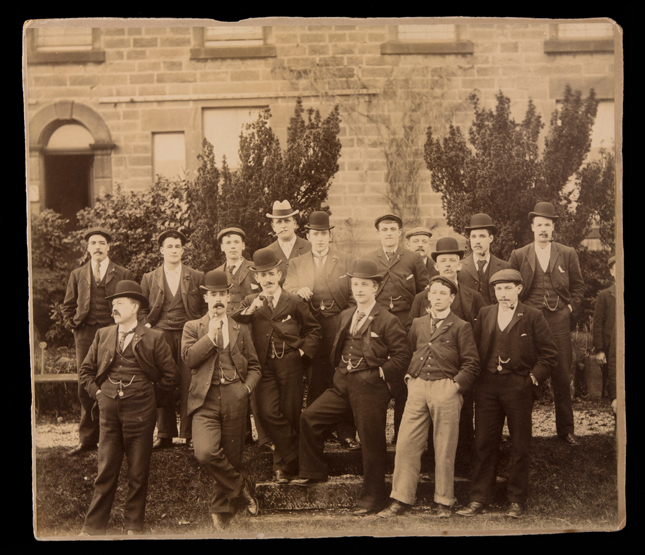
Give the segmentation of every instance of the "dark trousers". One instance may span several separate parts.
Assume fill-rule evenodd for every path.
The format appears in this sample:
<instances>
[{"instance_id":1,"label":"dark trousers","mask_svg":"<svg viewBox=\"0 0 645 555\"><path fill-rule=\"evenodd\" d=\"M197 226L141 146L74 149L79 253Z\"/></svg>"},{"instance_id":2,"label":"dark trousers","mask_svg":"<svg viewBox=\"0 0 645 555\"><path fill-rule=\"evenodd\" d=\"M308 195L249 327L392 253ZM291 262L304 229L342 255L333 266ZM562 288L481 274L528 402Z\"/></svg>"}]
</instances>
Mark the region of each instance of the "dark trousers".
<instances>
[{"instance_id":1,"label":"dark trousers","mask_svg":"<svg viewBox=\"0 0 645 555\"><path fill-rule=\"evenodd\" d=\"M89 395L79 380L78 385L78 397L81 408L81 412L79 428L79 442L85 445L95 447L99 439L99 419L92 420L92 408L95 402ZM78 373L95 337L96 332L101 326L97 324L90 325L80 324L74 331L77 371Z\"/></svg>"},{"instance_id":2,"label":"dark trousers","mask_svg":"<svg viewBox=\"0 0 645 555\"><path fill-rule=\"evenodd\" d=\"M211 385L203 405L192 414L193 438L195 456L200 464L215 481L209 509L211 513L231 513L235 511L233 502L240 494L244 485L243 477L240 473L243 453L249 393L242 382L223 385Z\"/></svg>"},{"instance_id":3,"label":"dark trousers","mask_svg":"<svg viewBox=\"0 0 645 555\"><path fill-rule=\"evenodd\" d=\"M124 454L127 459L128 491L125 502L124 521L126 530L143 530L149 471L156 415L156 400L153 386L149 381L138 386L135 381L130 387L129 395L123 398L118 397L114 399L102 393L97 394L100 413L100 430L98 456L98 472L94 487L94 494L87 513L83 530L91 534L105 534L118 483L119 474Z\"/></svg>"},{"instance_id":4,"label":"dark trousers","mask_svg":"<svg viewBox=\"0 0 645 555\"><path fill-rule=\"evenodd\" d=\"M401 381L398 388L396 388L394 398L394 430L393 443L396 444L399 429L403 415L408 395L407 386ZM392 313L399 318L399 320L404 327L409 317L410 309L405 310Z\"/></svg>"},{"instance_id":5,"label":"dark trousers","mask_svg":"<svg viewBox=\"0 0 645 555\"><path fill-rule=\"evenodd\" d=\"M273 469L293 473L297 471L299 431L299 420L303 402L304 388L303 380L304 372L302 358L297 350L285 352L282 358L267 358L262 371L262 376L255 391L259 418L262 426L274 444Z\"/></svg>"},{"instance_id":6,"label":"dark trousers","mask_svg":"<svg viewBox=\"0 0 645 555\"><path fill-rule=\"evenodd\" d=\"M250 433L250 415L253 415L254 422L255 426L258 436L258 445L261 446L269 442L270 442L270 438L262 426L260 422L257 405L257 395L255 389L250 396L248 411L248 416L247 421L248 428L247 432Z\"/></svg>"},{"instance_id":7,"label":"dark trousers","mask_svg":"<svg viewBox=\"0 0 645 555\"><path fill-rule=\"evenodd\" d=\"M507 488L507 497L509 502L526 503L528 495L528 485L532 424L533 390L531 378L527 375L492 373L484 369L478 383L475 398L475 463L472 476L470 500L487 504L493 502L499 452L505 417L507 421L511 443L511 462Z\"/></svg>"},{"instance_id":8,"label":"dark trousers","mask_svg":"<svg viewBox=\"0 0 645 555\"><path fill-rule=\"evenodd\" d=\"M300 419L301 432L300 449L300 477L325 480L328 476L328 468L324 453L324 437L327 430L352 414L361 441L364 477L362 488L357 505L372 510L378 510L387 504L385 485L386 451L386 438L385 434L387 409L390 397L386 382L380 377L378 369L369 369L345 374L337 371L334 377L334 387L325 391L310 407L305 410Z\"/></svg>"},{"instance_id":9,"label":"dark trousers","mask_svg":"<svg viewBox=\"0 0 645 555\"><path fill-rule=\"evenodd\" d=\"M574 433L574 426L573 411L570 387L573 358L573 351L570 327L570 311L567 307L554 313L544 308L543 313L555 338L558 354L558 363L551 373L551 386L553 391L556 421L556 432L559 437Z\"/></svg>"},{"instance_id":10,"label":"dark trousers","mask_svg":"<svg viewBox=\"0 0 645 555\"><path fill-rule=\"evenodd\" d=\"M169 392L160 403L161 405L157 410L157 437L162 438L168 438L179 437L188 439L192 437L192 416L187 415L187 406L188 394L192 375L190 370L183 361L181 355L181 346L182 330L158 330L163 332L166 340L171 349L172 355L180 371L179 397L180 407L180 426L178 434L175 406L175 397L174 392ZM152 329L159 329L155 327Z\"/></svg>"}]
</instances>

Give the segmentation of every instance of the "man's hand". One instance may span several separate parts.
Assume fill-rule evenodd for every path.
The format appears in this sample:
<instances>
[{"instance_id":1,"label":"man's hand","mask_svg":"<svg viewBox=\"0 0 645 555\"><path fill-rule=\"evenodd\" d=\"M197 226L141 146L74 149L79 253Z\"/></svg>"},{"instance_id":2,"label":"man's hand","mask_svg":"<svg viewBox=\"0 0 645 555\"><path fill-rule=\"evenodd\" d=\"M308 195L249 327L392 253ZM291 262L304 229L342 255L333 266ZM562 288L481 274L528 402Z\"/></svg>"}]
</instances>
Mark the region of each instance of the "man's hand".
<instances>
[{"instance_id":1,"label":"man's hand","mask_svg":"<svg viewBox=\"0 0 645 555\"><path fill-rule=\"evenodd\" d=\"M611 404L611 407L614 414L616 414L617 410L617 399L614 399Z\"/></svg>"},{"instance_id":2,"label":"man's hand","mask_svg":"<svg viewBox=\"0 0 645 555\"><path fill-rule=\"evenodd\" d=\"M596 354L596 359L598 363L602 364L606 364L607 362L606 356L604 352L605 351L598 351Z\"/></svg>"},{"instance_id":3,"label":"man's hand","mask_svg":"<svg viewBox=\"0 0 645 555\"><path fill-rule=\"evenodd\" d=\"M149 323L147 323L143 325L146 326L144 327L151 328L151 324Z\"/></svg>"},{"instance_id":4,"label":"man's hand","mask_svg":"<svg viewBox=\"0 0 645 555\"><path fill-rule=\"evenodd\" d=\"M297 291L298 295L306 301L309 301L313 295L313 293L308 287L304 287Z\"/></svg>"},{"instance_id":5,"label":"man's hand","mask_svg":"<svg viewBox=\"0 0 645 555\"><path fill-rule=\"evenodd\" d=\"M256 296L252 303L243 313L243 314L248 315L252 314L262 307L264 302L262 297L258 296L260 295Z\"/></svg>"},{"instance_id":6,"label":"man's hand","mask_svg":"<svg viewBox=\"0 0 645 555\"><path fill-rule=\"evenodd\" d=\"M208 333L209 337L214 341L215 341L216 334L221 324L221 320L215 319L217 318L212 318L209 322L209 326Z\"/></svg>"}]
</instances>

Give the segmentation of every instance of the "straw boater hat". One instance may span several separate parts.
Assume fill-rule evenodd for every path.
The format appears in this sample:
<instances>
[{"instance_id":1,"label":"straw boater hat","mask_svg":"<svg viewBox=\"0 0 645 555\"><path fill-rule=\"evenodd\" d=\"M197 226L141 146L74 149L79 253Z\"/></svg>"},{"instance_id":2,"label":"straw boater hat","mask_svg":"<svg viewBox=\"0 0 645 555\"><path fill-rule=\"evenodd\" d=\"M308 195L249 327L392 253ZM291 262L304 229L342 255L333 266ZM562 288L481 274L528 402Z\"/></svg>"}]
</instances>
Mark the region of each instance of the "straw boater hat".
<instances>
[{"instance_id":1,"label":"straw boater hat","mask_svg":"<svg viewBox=\"0 0 645 555\"><path fill-rule=\"evenodd\" d=\"M217 237L217 241L220 242L227 235L232 234L236 234L242 237L243 242L246 240L246 236L245 232L241 229L236 227L230 227L222 230L218 233Z\"/></svg>"},{"instance_id":2,"label":"straw boater hat","mask_svg":"<svg viewBox=\"0 0 645 555\"><path fill-rule=\"evenodd\" d=\"M505 269L497 272L489 279L489 284L494 285L497 283L511 283L522 284L522 280L520 272L516 270L510 269Z\"/></svg>"},{"instance_id":3,"label":"straw boater hat","mask_svg":"<svg viewBox=\"0 0 645 555\"><path fill-rule=\"evenodd\" d=\"M534 217L538 216L547 218L553 220L560 218L555 212L554 206L548 202L538 202L535 206L533 212L530 212L528 216L530 221L533 221Z\"/></svg>"},{"instance_id":4,"label":"straw boater hat","mask_svg":"<svg viewBox=\"0 0 645 555\"><path fill-rule=\"evenodd\" d=\"M169 236L178 236L182 243L182 246L189 241L187 237L183 233L176 229L167 229L161 233L158 237L158 242L159 246L163 246L163 241Z\"/></svg>"},{"instance_id":5,"label":"straw boater hat","mask_svg":"<svg viewBox=\"0 0 645 555\"><path fill-rule=\"evenodd\" d=\"M228 278L225 272L220 270L212 270L205 275L204 285L200 285L200 289L204 291L228 291L233 285L228 283Z\"/></svg>"},{"instance_id":6,"label":"straw boater hat","mask_svg":"<svg viewBox=\"0 0 645 555\"><path fill-rule=\"evenodd\" d=\"M142 308L146 308L148 305L148 299L142 294L142 290L139 284L134 281L128 280L121 280L116 284L115 293L112 295L106 297L107 301L111 301L117 298L126 297L135 300L141 304Z\"/></svg>"},{"instance_id":7,"label":"straw boater hat","mask_svg":"<svg viewBox=\"0 0 645 555\"><path fill-rule=\"evenodd\" d=\"M330 226L329 218L329 214L323 211L313 211L309 217L309 223L304 226L308 230L331 230L336 226Z\"/></svg>"},{"instance_id":8,"label":"straw boater hat","mask_svg":"<svg viewBox=\"0 0 645 555\"><path fill-rule=\"evenodd\" d=\"M463 258L464 250L459 249L459 245L456 239L449 237L443 237L438 240L436 244L436 250L431 253L431 258L436 262L437 256L445 254L457 254L460 259Z\"/></svg>"},{"instance_id":9,"label":"straw boater hat","mask_svg":"<svg viewBox=\"0 0 645 555\"><path fill-rule=\"evenodd\" d=\"M429 290L433 283L438 282L446 286L450 289L451 293L456 295L458 291L457 287L453 281L443 276L436 275L431 278L429 282L428 288Z\"/></svg>"},{"instance_id":10,"label":"straw boater hat","mask_svg":"<svg viewBox=\"0 0 645 555\"><path fill-rule=\"evenodd\" d=\"M272 208L272 214L267 213L266 216L273 219L284 218L292 216L299 214L299 210L293 210L288 200L283 201L275 201Z\"/></svg>"},{"instance_id":11,"label":"straw boater hat","mask_svg":"<svg viewBox=\"0 0 645 555\"><path fill-rule=\"evenodd\" d=\"M424 227L415 227L405 233L405 238L408 239L413 236L420 235L425 235L429 237L429 238L433 237L431 232L428 228Z\"/></svg>"},{"instance_id":12,"label":"straw boater hat","mask_svg":"<svg viewBox=\"0 0 645 555\"><path fill-rule=\"evenodd\" d=\"M256 272L265 272L277 267L282 263L282 259L278 259L273 249L269 248L264 248L256 251L253 255L253 261L254 265L251 269Z\"/></svg>"},{"instance_id":13,"label":"straw boater hat","mask_svg":"<svg viewBox=\"0 0 645 555\"><path fill-rule=\"evenodd\" d=\"M347 275L351 278L370 279L379 282L383 280L383 276L378 273L375 261L364 259L360 259L355 262L352 273L347 272Z\"/></svg>"},{"instance_id":14,"label":"straw boater hat","mask_svg":"<svg viewBox=\"0 0 645 555\"><path fill-rule=\"evenodd\" d=\"M472 216L470 221L470 225L465 228L466 233L470 234L471 231L475 229L489 229L492 235L497 235L497 227L492 223L492 219L487 214L479 213Z\"/></svg>"},{"instance_id":15,"label":"straw boater hat","mask_svg":"<svg viewBox=\"0 0 645 555\"><path fill-rule=\"evenodd\" d=\"M397 215L391 213L387 213L380 216L375 220L375 224L374 224L377 230L380 222L386 220L392 220L398 222L400 229L403 225L403 223L402 218Z\"/></svg>"},{"instance_id":16,"label":"straw boater hat","mask_svg":"<svg viewBox=\"0 0 645 555\"><path fill-rule=\"evenodd\" d=\"M101 235L105 237L108 242L111 242L112 238L110 233L107 229L100 227L96 227L88 229L84 232L83 236L85 240L89 240L92 235Z\"/></svg>"}]
</instances>

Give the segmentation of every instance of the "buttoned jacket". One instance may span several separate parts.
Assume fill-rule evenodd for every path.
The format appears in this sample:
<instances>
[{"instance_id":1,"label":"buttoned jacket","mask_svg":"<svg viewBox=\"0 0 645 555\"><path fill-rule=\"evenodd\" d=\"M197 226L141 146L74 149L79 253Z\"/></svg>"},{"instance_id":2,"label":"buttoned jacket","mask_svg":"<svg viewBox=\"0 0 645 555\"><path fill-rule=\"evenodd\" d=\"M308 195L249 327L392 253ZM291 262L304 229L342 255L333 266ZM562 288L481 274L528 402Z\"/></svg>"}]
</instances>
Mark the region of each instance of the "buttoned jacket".
<instances>
[{"instance_id":1,"label":"buttoned jacket","mask_svg":"<svg viewBox=\"0 0 645 555\"><path fill-rule=\"evenodd\" d=\"M270 244L268 248L273 249L277 258L283 262L278 268L283 274L279 284L283 286L287 276L289 267L292 260L312 250L312 246L310 242L296 235L296 240L288 259L285 255L277 240Z\"/></svg>"},{"instance_id":2,"label":"buttoned jacket","mask_svg":"<svg viewBox=\"0 0 645 555\"><path fill-rule=\"evenodd\" d=\"M472 253L461 261L462 267L458 274L458 282L479 293L479 280L476 262ZM496 272L510 267L509 263L491 254L487 273L489 277L493 276ZM497 300L493 285L487 282L484 286L488 287L488 291L491 304L496 304Z\"/></svg>"},{"instance_id":3,"label":"buttoned jacket","mask_svg":"<svg viewBox=\"0 0 645 555\"><path fill-rule=\"evenodd\" d=\"M458 294L461 306L459 312L451 308L451 312L461 319L466 321L474 327L479 311L485 306L485 302L482 296L476 291L464 285L460 284L458 288ZM414 319L427 315L430 308L430 302L428 299L428 288L415 296L405 329L409 330Z\"/></svg>"},{"instance_id":4,"label":"buttoned jacket","mask_svg":"<svg viewBox=\"0 0 645 555\"><path fill-rule=\"evenodd\" d=\"M260 287L255 277L255 272L252 271L253 263L247 259L243 258L241 263L236 273L230 278L237 281L240 291L241 298L237 301L232 299L229 305L230 312L235 311L239 306L242 300L247 296L260 291ZM218 270L226 272L226 262L217 268Z\"/></svg>"}]
</instances>

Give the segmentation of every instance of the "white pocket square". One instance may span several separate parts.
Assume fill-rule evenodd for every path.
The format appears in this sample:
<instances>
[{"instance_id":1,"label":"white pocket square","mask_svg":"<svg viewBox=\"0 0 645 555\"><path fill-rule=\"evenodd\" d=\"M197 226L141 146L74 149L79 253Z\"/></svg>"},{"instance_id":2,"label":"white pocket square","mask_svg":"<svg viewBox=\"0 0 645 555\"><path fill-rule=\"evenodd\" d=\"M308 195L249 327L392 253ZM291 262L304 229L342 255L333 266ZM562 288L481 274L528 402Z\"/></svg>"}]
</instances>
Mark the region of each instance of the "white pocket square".
<instances>
[{"instance_id":1,"label":"white pocket square","mask_svg":"<svg viewBox=\"0 0 645 555\"><path fill-rule=\"evenodd\" d=\"M527 336L527 334L525 333L520 335L522 336L521 337Z\"/></svg>"},{"instance_id":2,"label":"white pocket square","mask_svg":"<svg viewBox=\"0 0 645 555\"><path fill-rule=\"evenodd\" d=\"M409 280L413 278L414 277L413 274L411 274L405 279L408 280Z\"/></svg>"},{"instance_id":3,"label":"white pocket square","mask_svg":"<svg viewBox=\"0 0 645 555\"><path fill-rule=\"evenodd\" d=\"M558 265L558 268L561 273L565 273L565 272L560 265L559 267Z\"/></svg>"},{"instance_id":4,"label":"white pocket square","mask_svg":"<svg viewBox=\"0 0 645 555\"><path fill-rule=\"evenodd\" d=\"M371 337L377 338L380 336L374 332L371 332Z\"/></svg>"},{"instance_id":5,"label":"white pocket square","mask_svg":"<svg viewBox=\"0 0 645 555\"><path fill-rule=\"evenodd\" d=\"M291 317L289 314L285 319L281 320L281 323L283 323L291 319Z\"/></svg>"},{"instance_id":6,"label":"white pocket square","mask_svg":"<svg viewBox=\"0 0 645 555\"><path fill-rule=\"evenodd\" d=\"M251 284L251 288L254 289L258 289L259 287L259 285L253 284Z\"/></svg>"}]
</instances>

